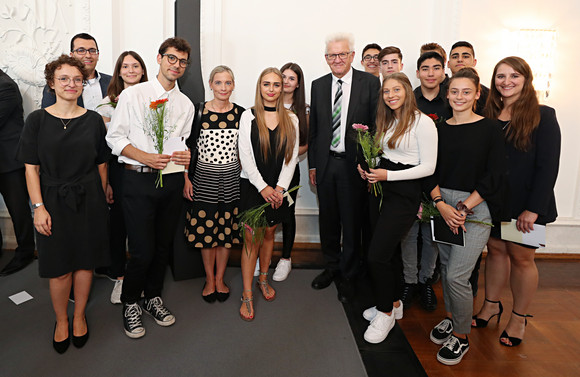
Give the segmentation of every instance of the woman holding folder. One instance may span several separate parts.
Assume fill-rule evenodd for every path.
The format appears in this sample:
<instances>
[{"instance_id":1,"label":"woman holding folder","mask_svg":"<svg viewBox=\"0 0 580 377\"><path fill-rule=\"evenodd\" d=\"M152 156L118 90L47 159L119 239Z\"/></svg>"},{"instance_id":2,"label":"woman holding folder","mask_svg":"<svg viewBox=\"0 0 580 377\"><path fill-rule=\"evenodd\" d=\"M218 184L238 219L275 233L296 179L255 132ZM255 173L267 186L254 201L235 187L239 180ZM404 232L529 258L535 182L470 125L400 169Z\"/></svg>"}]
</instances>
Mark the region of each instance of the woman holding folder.
<instances>
[{"instance_id":1,"label":"woman holding folder","mask_svg":"<svg viewBox=\"0 0 580 377\"><path fill-rule=\"evenodd\" d=\"M533 74L526 61L518 57L507 57L498 62L494 69L490 91L486 106L486 116L500 120L505 134L510 194L507 209L512 219L517 219L516 226L519 232L527 233L534 229L534 223L543 225L555 221L557 214L554 191L555 182L558 174L561 139L560 131L554 109L539 104L533 84ZM509 279L513 298L512 314L508 323L499 340L501 344L509 347L518 346L523 338L528 315L527 311L538 285L538 272L534 260L536 248L512 242L502 240L498 226L495 226L487 245L488 249L485 270L486 277L485 282L486 299L482 308L473 319L472 327L485 327L492 317L501 315L503 308L499 298L505 284Z\"/></svg>"},{"instance_id":2,"label":"woman holding folder","mask_svg":"<svg viewBox=\"0 0 580 377\"><path fill-rule=\"evenodd\" d=\"M438 125L438 155L436 171L433 177L431 196L443 219L454 234L463 233L464 246L440 243L438 247L441 264L441 279L446 313L446 317L432 329L430 336L431 341L442 346L437 355L437 360L446 365L458 364L469 348L467 335L470 331L473 306L473 295L469 279L479 256L486 244L490 235L491 225L492 218L498 218L504 184L505 149L501 129L497 121L482 117L473 111L480 94L479 78L474 68L463 68L449 80L447 96L454 116Z\"/></svg>"}]
</instances>

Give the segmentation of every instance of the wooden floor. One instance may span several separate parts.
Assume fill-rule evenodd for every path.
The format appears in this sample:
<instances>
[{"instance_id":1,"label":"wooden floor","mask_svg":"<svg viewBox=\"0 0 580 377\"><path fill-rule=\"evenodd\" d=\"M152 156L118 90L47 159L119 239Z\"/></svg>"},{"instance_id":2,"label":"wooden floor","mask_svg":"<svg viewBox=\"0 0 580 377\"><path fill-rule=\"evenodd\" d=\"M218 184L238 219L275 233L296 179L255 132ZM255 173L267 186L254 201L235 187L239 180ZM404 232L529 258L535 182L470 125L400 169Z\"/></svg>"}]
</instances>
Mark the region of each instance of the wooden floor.
<instances>
[{"instance_id":1,"label":"wooden floor","mask_svg":"<svg viewBox=\"0 0 580 377\"><path fill-rule=\"evenodd\" d=\"M421 309L419 303L415 302L409 309L405 308L404 318L399 323L427 373L431 377L478 376L543 377L576 376L580 375L580 259L549 259L537 258L537 263L540 274L539 288L528 313L534 315L529 321L526 331L525 339L519 347L509 348L500 345L498 339L508 321L512 306L511 292L506 287L501 298L504 308L504 313L498 326L494 321L486 329L474 329L470 335L470 349L459 365L450 367L441 364L435 359L439 347L429 340L429 332L445 315L440 282L434 286L439 303L437 310L429 313ZM292 264L307 267L320 267L324 261L319 250L295 247L292 253ZM479 310L484 298L484 259L479 284L479 294L474 303L474 308ZM230 261L234 265L239 264L240 250L233 250ZM272 264L273 268L280 255L279 251L275 251Z\"/></svg>"}]
</instances>

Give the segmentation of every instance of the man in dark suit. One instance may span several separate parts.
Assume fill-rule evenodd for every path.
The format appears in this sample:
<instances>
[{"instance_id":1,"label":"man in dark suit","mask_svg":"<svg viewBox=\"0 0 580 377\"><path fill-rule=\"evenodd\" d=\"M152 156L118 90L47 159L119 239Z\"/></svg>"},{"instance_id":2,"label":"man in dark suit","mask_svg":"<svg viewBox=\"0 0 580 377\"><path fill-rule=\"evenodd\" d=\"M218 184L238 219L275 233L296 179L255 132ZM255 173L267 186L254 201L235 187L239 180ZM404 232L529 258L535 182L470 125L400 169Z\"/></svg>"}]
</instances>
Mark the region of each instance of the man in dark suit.
<instances>
[{"instance_id":1,"label":"man in dark suit","mask_svg":"<svg viewBox=\"0 0 580 377\"><path fill-rule=\"evenodd\" d=\"M332 72L312 82L309 145L308 157L310 182L317 187L319 206L319 219L321 246L327 264L326 269L311 282L314 289L322 289L328 287L336 276L340 278L338 286L338 299L346 303L353 295L353 281L359 261L361 242L361 229L360 225L366 196L366 186L356 170L357 156L356 133L352 127L353 123L361 123L373 128L380 85L379 79L371 74L352 69L351 65L354 58L354 41L350 34L340 34L327 38L325 59Z\"/></svg>"},{"instance_id":2,"label":"man in dark suit","mask_svg":"<svg viewBox=\"0 0 580 377\"><path fill-rule=\"evenodd\" d=\"M0 70L0 192L12 219L17 243L15 255L0 273L0 276L9 275L22 269L33 261L35 248L33 226L24 170L24 165L16 160L16 152L21 133L24 125L23 114L22 98L17 85L7 74ZM0 250L2 245L2 236L0 232Z\"/></svg>"},{"instance_id":3,"label":"man in dark suit","mask_svg":"<svg viewBox=\"0 0 580 377\"><path fill-rule=\"evenodd\" d=\"M95 110L107 93L107 89L111 80L111 76L96 71L96 66L99 59L99 52L97 43L94 37L86 33L81 33L74 36L71 40L71 47L70 56L82 61L89 75L87 82L84 86L82 95L77 100L78 105L90 110ZM45 86L41 103L41 107L44 108L53 105L56 101L55 93L50 91L48 86Z\"/></svg>"}]
</instances>

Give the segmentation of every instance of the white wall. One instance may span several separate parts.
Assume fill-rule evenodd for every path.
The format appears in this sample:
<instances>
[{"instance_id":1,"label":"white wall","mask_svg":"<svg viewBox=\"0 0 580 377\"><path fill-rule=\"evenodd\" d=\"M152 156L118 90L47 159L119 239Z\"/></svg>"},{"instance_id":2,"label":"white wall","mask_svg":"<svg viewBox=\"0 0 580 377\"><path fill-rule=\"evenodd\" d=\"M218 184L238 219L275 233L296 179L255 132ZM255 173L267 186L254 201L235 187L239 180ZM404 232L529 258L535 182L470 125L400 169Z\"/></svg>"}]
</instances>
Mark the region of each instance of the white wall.
<instances>
[{"instance_id":1,"label":"white wall","mask_svg":"<svg viewBox=\"0 0 580 377\"><path fill-rule=\"evenodd\" d=\"M252 106L257 77L263 68L270 66L279 67L289 61L297 62L304 70L309 95L311 81L329 71L323 56L325 35L338 31L353 32L356 40L355 68L360 68L361 49L366 43L377 42L382 46L395 45L403 50L404 71L416 85L415 65L421 43L436 41L447 49L457 40L468 40L475 46L478 68L484 84L488 85L493 67L499 59L514 53L509 32L522 28L550 28L558 31L551 95L545 103L556 109L563 136L561 167L556 187L556 193L560 218L548 228L548 252L580 252L580 149L576 146L580 137L580 128L576 127L575 88L569 83L576 75L580 52L577 47L580 41L580 4L575 0L562 0L556 4L537 0L522 1L424 0L394 3L375 0L358 1L331 0L279 2L264 0L202 0L202 68L205 79L214 65L228 64L236 73L236 88L232 100L244 106ZM41 2L30 0L3 0L9 9L20 8L23 15L27 6L31 12L21 21L18 16L0 17L0 30L16 29L0 36L0 67L23 72L19 80L27 102L27 113L33 108L32 103L42 83L42 68L52 53L67 52L70 37L79 31L88 31L98 39L101 53L98 69L111 73L114 62L120 52L129 49L139 52L145 60L151 77L157 73L156 52L161 41L173 33L173 0L48 0ZM318 241L317 205L313 189L306 182L306 165L304 160L301 165L303 187L298 203L299 231L297 241ZM17 39L18 30L25 30L25 37ZM36 87L27 82L37 82Z\"/></svg>"}]
</instances>

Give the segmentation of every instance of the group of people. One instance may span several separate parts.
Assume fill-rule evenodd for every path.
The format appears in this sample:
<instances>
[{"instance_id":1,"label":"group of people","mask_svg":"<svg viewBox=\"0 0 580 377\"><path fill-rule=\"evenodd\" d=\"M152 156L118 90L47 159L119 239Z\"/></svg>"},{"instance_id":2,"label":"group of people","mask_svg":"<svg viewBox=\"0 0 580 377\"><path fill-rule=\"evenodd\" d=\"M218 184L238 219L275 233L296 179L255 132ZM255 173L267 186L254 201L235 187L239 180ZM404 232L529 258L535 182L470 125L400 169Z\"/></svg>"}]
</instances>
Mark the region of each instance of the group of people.
<instances>
[{"instance_id":1,"label":"group of people","mask_svg":"<svg viewBox=\"0 0 580 377\"><path fill-rule=\"evenodd\" d=\"M537 102L530 66L520 57L507 57L496 64L489 89L480 84L473 46L464 41L453 44L447 64L453 76L445 75L446 51L435 42L422 46L416 72L421 84L414 91L404 72L400 48L367 44L360 59L366 73L353 68L355 42L349 33L328 36L324 56L331 72L312 82L310 106L305 102L303 70L295 63L264 69L257 80L254 105L247 110L229 100L235 88L234 72L223 64L212 69L208 82L214 98L195 105L175 85L190 63L191 47L182 37L169 38L161 44L157 58L159 73L149 81L144 61L132 50L119 55L112 77L96 71L99 49L93 36L83 33L72 38L70 56L63 55L45 67L46 86L41 109L28 115L15 153L24 170L36 228L40 276L48 278L56 320L52 342L56 351L63 354L71 344L82 348L90 335L85 311L94 271L115 281L110 302L122 305L124 332L133 339L144 336L143 309L161 326L170 326L177 320L162 301L163 280L183 202L188 201L184 238L192 248L200 249L206 275L202 296L207 303L227 301L231 293L224 277L231 247L242 243L241 266L243 287L239 316L246 321L254 320L253 279L266 302L276 299L276 291L268 279L277 225L283 226L283 252L272 279L284 281L291 271L291 255L296 229L294 206L298 191L287 192L299 183L298 156L308 151L309 179L318 196L321 247L327 267L311 282L314 289L324 289L336 281L339 301L348 302L355 296L357 278L367 271L372 283L376 304L361 314L370 322L363 338L370 343L382 343L418 292L425 310L434 310L437 304L432 285L439 270L447 318L434 326L429 339L441 346L436 358L447 366L459 363L469 348L468 335L472 327L484 328L493 317L502 315L501 291L509 277L514 301L511 318L500 338L501 345L518 346L523 338L529 305L539 281L532 247L501 240L500 221L516 218L518 231L529 232L535 225L553 222L557 216L553 190L559 166L560 133L554 110ZM433 243L430 230L416 220L423 198L430 198L452 234L464 234L464 246ZM374 170L362 160L353 124L365 124L382 149ZM487 244L485 304L475 316L472 312L479 262ZM265 204L265 226L257 230L240 224L239 214ZM372 192L371 185L382 185L381 201ZM74 314L71 322L67 311L69 299L74 299ZM179 140L170 152L162 145Z\"/></svg>"}]
</instances>

